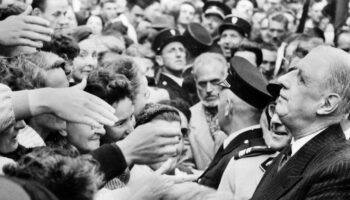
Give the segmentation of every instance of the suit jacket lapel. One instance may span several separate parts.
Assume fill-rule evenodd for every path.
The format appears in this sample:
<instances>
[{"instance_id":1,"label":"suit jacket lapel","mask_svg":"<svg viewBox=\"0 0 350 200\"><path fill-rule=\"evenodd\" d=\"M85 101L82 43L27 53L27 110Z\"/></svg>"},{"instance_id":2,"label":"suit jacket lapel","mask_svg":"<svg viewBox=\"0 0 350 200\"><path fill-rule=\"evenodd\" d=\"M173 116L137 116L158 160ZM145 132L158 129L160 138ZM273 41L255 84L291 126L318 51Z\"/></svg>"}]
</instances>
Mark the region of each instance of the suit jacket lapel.
<instances>
[{"instance_id":1,"label":"suit jacket lapel","mask_svg":"<svg viewBox=\"0 0 350 200\"><path fill-rule=\"evenodd\" d=\"M329 144L334 143L339 143L345 140L344 134L339 124L331 126L316 136L307 143L293 156L289 160L279 172L277 172L278 165L282 157L282 153L276 158L270 169L264 177L256 190L252 199L264 199L275 200L277 199L287 192L296 184L302 179L304 170L307 166L323 148L326 148ZM264 198L260 197L264 196Z\"/></svg>"}]
</instances>

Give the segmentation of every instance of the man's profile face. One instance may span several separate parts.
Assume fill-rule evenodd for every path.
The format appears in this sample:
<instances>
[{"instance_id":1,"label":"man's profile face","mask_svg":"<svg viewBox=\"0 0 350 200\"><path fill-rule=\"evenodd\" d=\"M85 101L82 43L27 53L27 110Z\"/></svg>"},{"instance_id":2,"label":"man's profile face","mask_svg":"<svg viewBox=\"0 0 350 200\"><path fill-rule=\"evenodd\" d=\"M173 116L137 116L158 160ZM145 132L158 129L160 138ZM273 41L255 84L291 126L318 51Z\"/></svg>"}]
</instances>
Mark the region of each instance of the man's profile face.
<instances>
[{"instance_id":1,"label":"man's profile face","mask_svg":"<svg viewBox=\"0 0 350 200\"><path fill-rule=\"evenodd\" d=\"M200 99L203 104L207 107L214 107L218 106L219 102L219 95L222 89L222 87L218 84L220 83L226 79L226 74L227 68L225 64L220 62L216 60L212 60L212 61L203 65L199 67L198 68L194 73L197 88L197 92Z\"/></svg>"},{"instance_id":2,"label":"man's profile face","mask_svg":"<svg viewBox=\"0 0 350 200\"><path fill-rule=\"evenodd\" d=\"M213 35L218 28L222 23L223 20L217 16L215 15L208 15L204 17L203 18L202 25L206 28L211 35Z\"/></svg>"},{"instance_id":3,"label":"man's profile face","mask_svg":"<svg viewBox=\"0 0 350 200\"><path fill-rule=\"evenodd\" d=\"M315 117L319 105L322 104L323 98L322 98L325 93L324 84L326 74L329 73L329 61L323 59L322 55L310 52L307 56L291 66L288 73L278 78L278 82L282 85L282 89L280 91L280 95L277 100L276 111L282 122L286 125L294 122L294 124L298 123L302 120L306 121Z\"/></svg>"},{"instance_id":4,"label":"man's profile face","mask_svg":"<svg viewBox=\"0 0 350 200\"><path fill-rule=\"evenodd\" d=\"M172 42L166 45L162 50L161 55L163 62L163 64L168 70L178 72L184 70L184 69L186 65L186 51L184 46L182 43L175 41L177 42Z\"/></svg>"},{"instance_id":5,"label":"man's profile face","mask_svg":"<svg viewBox=\"0 0 350 200\"><path fill-rule=\"evenodd\" d=\"M60 30L65 29L69 27L69 20L67 14L69 10L69 5L67 0L47 0L45 5L45 9L46 10L42 11L42 17L50 22L50 26L54 29L56 30Z\"/></svg>"},{"instance_id":6,"label":"man's profile face","mask_svg":"<svg viewBox=\"0 0 350 200\"><path fill-rule=\"evenodd\" d=\"M237 48L243 39L244 38L238 31L231 29L227 29L223 31L221 35L220 40L218 43L220 46L223 53L225 57L231 57L231 55L232 49Z\"/></svg>"}]
</instances>

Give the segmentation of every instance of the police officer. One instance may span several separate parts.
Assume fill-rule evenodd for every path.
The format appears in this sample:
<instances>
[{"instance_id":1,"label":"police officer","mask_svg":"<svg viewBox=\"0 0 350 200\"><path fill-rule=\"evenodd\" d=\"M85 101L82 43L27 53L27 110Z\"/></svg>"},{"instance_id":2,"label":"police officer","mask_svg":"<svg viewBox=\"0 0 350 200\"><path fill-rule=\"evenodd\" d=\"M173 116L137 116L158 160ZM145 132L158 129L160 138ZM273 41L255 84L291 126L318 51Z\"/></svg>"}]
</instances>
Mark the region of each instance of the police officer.
<instances>
[{"instance_id":1,"label":"police officer","mask_svg":"<svg viewBox=\"0 0 350 200\"><path fill-rule=\"evenodd\" d=\"M223 2L210 0L205 3L202 10L203 14L203 16L202 25L206 28L213 38L214 38L218 35L218 31L217 33L218 28L222 23L224 19L227 15L231 14L231 9L225 4Z\"/></svg>"},{"instance_id":2,"label":"police officer","mask_svg":"<svg viewBox=\"0 0 350 200\"><path fill-rule=\"evenodd\" d=\"M186 57L185 38L181 35L177 29L171 28L166 28L159 32L156 36L152 45L152 49L157 54L155 58L158 65L161 66L161 73L156 84L157 87L166 89L169 94L170 99L174 99L178 98L182 99L192 105L191 99L189 95L182 87L183 82L182 73L186 66Z\"/></svg>"},{"instance_id":3,"label":"police officer","mask_svg":"<svg viewBox=\"0 0 350 200\"><path fill-rule=\"evenodd\" d=\"M239 17L233 16L234 15L230 15L225 18L223 23L219 26L218 30L220 37L220 38L217 43L220 47L221 51L226 58L229 59L233 56L232 52L234 52L239 46L244 39L249 38L251 30L251 25L245 20Z\"/></svg>"},{"instance_id":4,"label":"police officer","mask_svg":"<svg viewBox=\"0 0 350 200\"><path fill-rule=\"evenodd\" d=\"M227 78L223 85L224 88L220 95L220 100L218 108L218 117L221 130L225 132L228 136L224 141L223 144L216 153L213 160L205 171L198 180L200 184L217 189L219 185L222 175L232 157L242 150L257 146L266 146L264 141L261 127L259 121L263 109L271 101L271 97L266 89L267 82L257 68L253 66L250 62L243 58L239 57L233 57L231 60L231 73ZM271 154L275 152L275 151L265 147L259 150L260 152Z\"/></svg>"}]
</instances>

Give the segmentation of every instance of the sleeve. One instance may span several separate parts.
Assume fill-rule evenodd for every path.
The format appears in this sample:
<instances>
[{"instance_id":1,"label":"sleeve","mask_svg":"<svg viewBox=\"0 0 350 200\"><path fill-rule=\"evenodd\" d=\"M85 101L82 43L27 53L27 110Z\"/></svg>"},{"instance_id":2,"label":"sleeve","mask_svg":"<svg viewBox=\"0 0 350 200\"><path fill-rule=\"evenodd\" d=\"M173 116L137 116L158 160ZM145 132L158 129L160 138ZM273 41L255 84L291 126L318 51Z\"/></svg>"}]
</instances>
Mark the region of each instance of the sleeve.
<instances>
[{"instance_id":1,"label":"sleeve","mask_svg":"<svg viewBox=\"0 0 350 200\"><path fill-rule=\"evenodd\" d=\"M13 104L11 95L12 93L11 89L7 86L3 84L0 84L0 133L7 129L9 126L15 123L15 116L13 108Z\"/></svg>"},{"instance_id":2,"label":"sleeve","mask_svg":"<svg viewBox=\"0 0 350 200\"><path fill-rule=\"evenodd\" d=\"M112 179L117 176L121 175L125 170L127 167L127 163L123 154L119 147L115 144L106 144L91 152L92 157L99 162L100 166L100 170L104 173L105 177L105 180L108 181Z\"/></svg>"}]
</instances>

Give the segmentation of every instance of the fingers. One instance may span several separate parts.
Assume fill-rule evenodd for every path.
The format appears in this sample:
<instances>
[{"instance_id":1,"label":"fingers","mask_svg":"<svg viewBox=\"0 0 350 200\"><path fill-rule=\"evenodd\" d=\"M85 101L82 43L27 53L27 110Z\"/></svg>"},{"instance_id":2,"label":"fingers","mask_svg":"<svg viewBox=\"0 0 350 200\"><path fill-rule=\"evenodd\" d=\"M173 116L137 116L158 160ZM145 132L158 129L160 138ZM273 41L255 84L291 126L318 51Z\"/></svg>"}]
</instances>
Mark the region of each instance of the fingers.
<instances>
[{"instance_id":1,"label":"fingers","mask_svg":"<svg viewBox=\"0 0 350 200\"><path fill-rule=\"evenodd\" d=\"M174 159L169 159L163 163L155 172L155 173L160 175L163 174L167 173L170 169L171 171L171 167L174 165L175 160L174 162Z\"/></svg>"},{"instance_id":2,"label":"fingers","mask_svg":"<svg viewBox=\"0 0 350 200\"><path fill-rule=\"evenodd\" d=\"M27 24L24 28L24 30L34 32L41 34L44 34L46 36L51 36L53 34L53 30L50 28L45 27L40 25L32 24Z\"/></svg>"},{"instance_id":3,"label":"fingers","mask_svg":"<svg viewBox=\"0 0 350 200\"><path fill-rule=\"evenodd\" d=\"M163 155L163 157L166 157L173 156L177 155L177 149L176 145L167 145L162 147L161 147L158 149L159 155Z\"/></svg>"},{"instance_id":4,"label":"fingers","mask_svg":"<svg viewBox=\"0 0 350 200\"><path fill-rule=\"evenodd\" d=\"M106 116L100 115L100 114L90 110L91 109L86 109L85 112L85 116L94 120L100 123L101 124L109 126L113 126L116 120L112 120L116 118L113 114L114 118L112 119L104 117Z\"/></svg>"},{"instance_id":5,"label":"fingers","mask_svg":"<svg viewBox=\"0 0 350 200\"><path fill-rule=\"evenodd\" d=\"M181 135L181 133L178 129L162 126L158 126L157 129L154 130L155 132L158 136L167 137L175 137L175 136L177 137ZM149 124L151 124L150 122Z\"/></svg>"},{"instance_id":6,"label":"fingers","mask_svg":"<svg viewBox=\"0 0 350 200\"><path fill-rule=\"evenodd\" d=\"M46 20L40 17L36 16L27 16L23 17L25 23L30 24L35 24L37 25L49 27L50 25L50 23Z\"/></svg>"},{"instance_id":7,"label":"fingers","mask_svg":"<svg viewBox=\"0 0 350 200\"><path fill-rule=\"evenodd\" d=\"M109 104L98 97L90 94L88 94L87 97L90 102L94 104L98 105L98 108L102 107L103 108L110 112L115 113L115 109L110 105ZM101 113L102 115L106 114L104 113L106 111L98 109L96 111ZM110 116L111 118L115 118L114 114L113 116ZM105 113L107 114L109 113Z\"/></svg>"},{"instance_id":8,"label":"fingers","mask_svg":"<svg viewBox=\"0 0 350 200\"><path fill-rule=\"evenodd\" d=\"M30 15L32 11L32 7L30 6L28 6L25 11L21 14L19 15L21 16L25 16Z\"/></svg>"},{"instance_id":9,"label":"fingers","mask_svg":"<svg viewBox=\"0 0 350 200\"><path fill-rule=\"evenodd\" d=\"M87 84L87 80L85 79L83 79L79 84L75 84L77 85L70 87L72 88L80 90L84 90Z\"/></svg>"},{"instance_id":10,"label":"fingers","mask_svg":"<svg viewBox=\"0 0 350 200\"><path fill-rule=\"evenodd\" d=\"M158 145L162 146L171 145L175 145L179 144L179 138L177 137L165 137L167 138L163 137L165 138L160 138L157 142Z\"/></svg>"},{"instance_id":11,"label":"fingers","mask_svg":"<svg viewBox=\"0 0 350 200\"><path fill-rule=\"evenodd\" d=\"M33 41L29 39L23 38L19 38L17 42L18 42L18 45L24 46L28 46L36 48L41 48L43 47L43 43L40 41Z\"/></svg>"},{"instance_id":12,"label":"fingers","mask_svg":"<svg viewBox=\"0 0 350 200\"><path fill-rule=\"evenodd\" d=\"M24 38L29 39L35 41L40 41L49 42L51 39L51 37L47 35L45 35L38 33L30 31L24 31L21 33L21 37Z\"/></svg>"},{"instance_id":13,"label":"fingers","mask_svg":"<svg viewBox=\"0 0 350 200\"><path fill-rule=\"evenodd\" d=\"M102 125L97 121L94 119L87 116L79 118L79 121L76 121L76 123L80 123L95 127L98 127Z\"/></svg>"}]
</instances>

